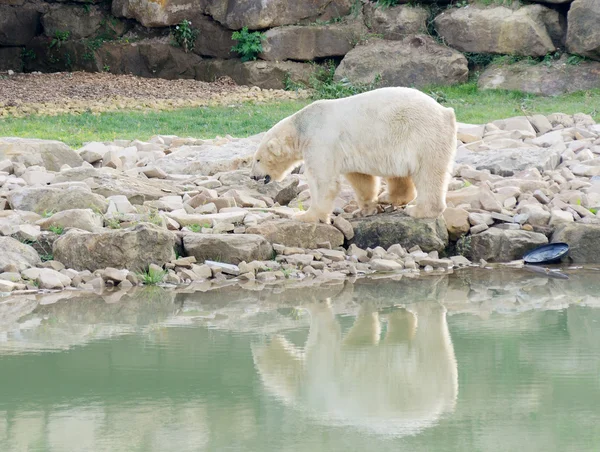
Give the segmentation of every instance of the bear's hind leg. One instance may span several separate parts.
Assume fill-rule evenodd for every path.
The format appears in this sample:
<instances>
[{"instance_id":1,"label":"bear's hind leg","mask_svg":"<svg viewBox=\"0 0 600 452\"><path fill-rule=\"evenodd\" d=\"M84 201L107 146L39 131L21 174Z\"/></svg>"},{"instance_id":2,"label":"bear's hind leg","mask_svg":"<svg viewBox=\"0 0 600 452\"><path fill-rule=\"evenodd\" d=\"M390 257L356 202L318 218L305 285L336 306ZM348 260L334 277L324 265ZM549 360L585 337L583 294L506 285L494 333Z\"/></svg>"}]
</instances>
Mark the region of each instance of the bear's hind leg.
<instances>
[{"instance_id":1,"label":"bear's hind leg","mask_svg":"<svg viewBox=\"0 0 600 452\"><path fill-rule=\"evenodd\" d=\"M437 218L442 214L446 207L445 201L449 175L447 171L447 165L440 165L440 162L433 161L422 165L417 173L413 177L417 192L417 196L415 205L406 206L406 213L415 218Z\"/></svg>"},{"instance_id":2,"label":"bear's hind leg","mask_svg":"<svg viewBox=\"0 0 600 452\"><path fill-rule=\"evenodd\" d=\"M405 177L397 177L387 178L387 190L379 197L378 201L383 204L390 204L396 206L402 206L406 205L416 197L416 190L412 178L409 176Z\"/></svg>"},{"instance_id":3,"label":"bear's hind leg","mask_svg":"<svg viewBox=\"0 0 600 452\"><path fill-rule=\"evenodd\" d=\"M379 189L379 178L377 177L361 173L347 173L345 176L354 189L359 209L353 213L357 216L367 216L376 214L378 212L377 203L377 197Z\"/></svg>"}]
</instances>

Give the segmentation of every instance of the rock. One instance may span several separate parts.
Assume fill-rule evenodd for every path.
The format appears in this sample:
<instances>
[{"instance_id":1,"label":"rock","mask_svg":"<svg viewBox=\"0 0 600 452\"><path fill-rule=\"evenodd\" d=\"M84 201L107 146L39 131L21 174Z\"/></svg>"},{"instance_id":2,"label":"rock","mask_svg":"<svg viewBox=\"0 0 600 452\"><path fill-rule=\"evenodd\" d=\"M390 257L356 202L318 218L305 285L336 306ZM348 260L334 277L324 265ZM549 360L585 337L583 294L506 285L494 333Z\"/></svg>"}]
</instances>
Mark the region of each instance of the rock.
<instances>
[{"instance_id":1,"label":"rock","mask_svg":"<svg viewBox=\"0 0 600 452\"><path fill-rule=\"evenodd\" d=\"M116 170L109 168L95 169L97 168L74 168L60 173L55 179L55 183L63 182L86 181L92 189L93 193L106 197L117 196L121 195L126 196L130 203L140 205L147 201L160 199L170 192L177 191L177 185L172 181L166 181L155 179L145 179L129 176Z\"/></svg>"},{"instance_id":2,"label":"rock","mask_svg":"<svg viewBox=\"0 0 600 452\"><path fill-rule=\"evenodd\" d=\"M25 240L33 242L36 241L41 234L40 227L28 224L19 225L19 229L18 233L19 237Z\"/></svg>"},{"instance_id":3,"label":"rock","mask_svg":"<svg viewBox=\"0 0 600 452\"><path fill-rule=\"evenodd\" d=\"M256 61L242 62L236 59L223 60L214 58L216 59L206 59L199 63L195 66L196 74L196 79L204 81L211 82L222 77L229 77L234 80L236 84L240 85L255 86L265 89L284 89L285 85L284 81L288 78L294 82L303 84L308 87L311 76L314 72L314 66L309 63L304 63L288 61Z\"/></svg>"},{"instance_id":4,"label":"rock","mask_svg":"<svg viewBox=\"0 0 600 452\"><path fill-rule=\"evenodd\" d=\"M566 222L574 222L574 218L572 214L568 212L556 209L551 211L551 217L549 223L550 226L557 226L562 224Z\"/></svg>"},{"instance_id":5,"label":"rock","mask_svg":"<svg viewBox=\"0 0 600 452\"><path fill-rule=\"evenodd\" d=\"M262 59L273 61L283 61L287 60L302 61L312 61L317 58L336 57L341 57L345 55L352 49L362 33L361 27L342 24L328 25L292 26L273 28L265 32L263 44L263 52L258 56Z\"/></svg>"},{"instance_id":6,"label":"rock","mask_svg":"<svg viewBox=\"0 0 600 452\"><path fill-rule=\"evenodd\" d=\"M551 242L564 242L568 244L570 248L569 255L573 262L578 264L593 263L600 263L600 224L571 223L567 223L556 228L551 238Z\"/></svg>"},{"instance_id":7,"label":"rock","mask_svg":"<svg viewBox=\"0 0 600 452\"><path fill-rule=\"evenodd\" d=\"M183 146L176 148L172 148L172 152L168 155L155 161L155 166L170 174L183 174L206 175L211 176L219 172L230 171L249 166L250 163L262 136L257 136L230 142L219 146L207 144L196 146Z\"/></svg>"},{"instance_id":8,"label":"rock","mask_svg":"<svg viewBox=\"0 0 600 452\"><path fill-rule=\"evenodd\" d=\"M93 193L89 188L78 185L57 188L52 186L42 187L23 188L10 192L8 197L12 210L23 210L35 212L41 215L45 212L55 211L55 212L74 209L93 209L103 213L106 212L107 204L104 197Z\"/></svg>"},{"instance_id":9,"label":"rock","mask_svg":"<svg viewBox=\"0 0 600 452\"><path fill-rule=\"evenodd\" d=\"M22 56L21 58L22 49L18 47L0 47L0 71L6 71L13 70L19 72L21 71L22 63Z\"/></svg>"},{"instance_id":10,"label":"rock","mask_svg":"<svg viewBox=\"0 0 600 452\"><path fill-rule=\"evenodd\" d=\"M58 172L65 163L72 167L78 167L82 165L83 161L79 154L63 143L58 141L43 140L24 138L10 138L0 138L0 160L7 158L16 163L22 163L25 167L34 166L44 166L47 170Z\"/></svg>"},{"instance_id":11,"label":"rock","mask_svg":"<svg viewBox=\"0 0 600 452\"><path fill-rule=\"evenodd\" d=\"M95 213L90 209L70 209L58 212L49 217L37 221L36 224L40 227L47 230L52 226L59 226L65 228L75 228L86 231L94 232L103 227L103 220L102 216Z\"/></svg>"},{"instance_id":12,"label":"rock","mask_svg":"<svg viewBox=\"0 0 600 452\"><path fill-rule=\"evenodd\" d=\"M115 282L117 284L127 280L127 278L129 271L125 269L120 269L109 267L104 270L103 279L108 280Z\"/></svg>"},{"instance_id":13,"label":"rock","mask_svg":"<svg viewBox=\"0 0 600 452\"><path fill-rule=\"evenodd\" d=\"M403 270L404 266L396 261L384 259L373 259L370 263L372 269L376 271L390 272Z\"/></svg>"},{"instance_id":14,"label":"rock","mask_svg":"<svg viewBox=\"0 0 600 452\"><path fill-rule=\"evenodd\" d=\"M102 22L108 19L98 6L90 5L85 9L79 6L73 5L56 5L42 16L42 23L45 35L51 38L55 36L57 32L69 32L69 39L79 39L89 37L95 34L99 31Z\"/></svg>"},{"instance_id":15,"label":"rock","mask_svg":"<svg viewBox=\"0 0 600 452\"><path fill-rule=\"evenodd\" d=\"M354 236L354 231L352 226L350 222L344 218L340 216L336 216L333 221L333 225L343 233L346 240L351 240Z\"/></svg>"},{"instance_id":16,"label":"rock","mask_svg":"<svg viewBox=\"0 0 600 452\"><path fill-rule=\"evenodd\" d=\"M217 22L204 15L201 15L194 19L193 26L198 32L198 34L193 51L200 56L206 56L216 58L222 58L226 59L232 57L232 48L236 43L232 38L233 31L228 29Z\"/></svg>"},{"instance_id":17,"label":"rock","mask_svg":"<svg viewBox=\"0 0 600 452\"><path fill-rule=\"evenodd\" d=\"M6 266L13 265L16 267L17 271L21 271L30 267L40 265L41 261L39 255L31 246L23 244L17 240L10 237L0 237L0 271L5 271Z\"/></svg>"},{"instance_id":18,"label":"rock","mask_svg":"<svg viewBox=\"0 0 600 452\"><path fill-rule=\"evenodd\" d=\"M400 40L405 37L423 32L427 27L426 22L429 16L429 12L425 8L418 6L400 5L392 7L386 8L379 7L371 3L367 3L364 8L364 20L369 30L387 40Z\"/></svg>"},{"instance_id":19,"label":"rock","mask_svg":"<svg viewBox=\"0 0 600 452\"><path fill-rule=\"evenodd\" d=\"M447 44L463 52L542 56L555 51L558 43L554 43L551 35L557 34L555 30L549 29L547 21L559 22L558 13L540 5L528 5L515 9L504 7L480 8L471 4L468 8L450 8L435 18L436 29Z\"/></svg>"},{"instance_id":20,"label":"rock","mask_svg":"<svg viewBox=\"0 0 600 452\"><path fill-rule=\"evenodd\" d=\"M449 207L442 213L444 218L449 235L450 241L455 241L464 235L469 232L470 227L469 220L469 214L465 209Z\"/></svg>"},{"instance_id":21,"label":"rock","mask_svg":"<svg viewBox=\"0 0 600 452\"><path fill-rule=\"evenodd\" d=\"M239 276L240 272L239 267L236 265L206 260L205 263L209 268L218 268L221 273L230 275L235 276Z\"/></svg>"},{"instance_id":22,"label":"rock","mask_svg":"<svg viewBox=\"0 0 600 452\"><path fill-rule=\"evenodd\" d=\"M207 13L220 23L231 29L236 30L246 26L251 30L270 28L283 25L292 25L306 19L317 19L328 10L330 15L334 14L329 18L346 16L350 11L351 3L344 1L315 0L310 2L290 2L286 0L274 0L266 2L260 2L239 0L231 1L216 1L208 2Z\"/></svg>"},{"instance_id":23,"label":"rock","mask_svg":"<svg viewBox=\"0 0 600 452\"><path fill-rule=\"evenodd\" d=\"M21 6L12 6L4 2L0 6L0 46L18 46L27 45L41 30L40 13L37 9L35 4L29 4Z\"/></svg>"},{"instance_id":24,"label":"rock","mask_svg":"<svg viewBox=\"0 0 600 452\"><path fill-rule=\"evenodd\" d=\"M361 248L374 248L378 246L387 248L395 244L399 244L408 249L418 244L424 252L441 251L448 245L448 232L442 217L435 219L415 219L401 212L388 214L380 214L351 221L355 234L353 242Z\"/></svg>"},{"instance_id":25,"label":"rock","mask_svg":"<svg viewBox=\"0 0 600 452\"><path fill-rule=\"evenodd\" d=\"M475 261L482 259L491 262L507 262L521 258L528 251L538 246L548 243L547 237L543 234L521 230L505 230L493 227L478 234L464 237L459 240L457 244L457 249L463 249L465 254L470 260Z\"/></svg>"},{"instance_id":26,"label":"rock","mask_svg":"<svg viewBox=\"0 0 600 452\"><path fill-rule=\"evenodd\" d=\"M186 255L194 256L198 262L203 262L207 260L211 260L231 264L238 264L243 261L248 262L256 260L268 260L272 258L274 252L272 247L266 238L250 233L241 235L235 234L185 234L183 237L183 244Z\"/></svg>"},{"instance_id":27,"label":"rock","mask_svg":"<svg viewBox=\"0 0 600 452\"><path fill-rule=\"evenodd\" d=\"M526 61L522 61L512 64L493 64L487 67L479 77L478 83L479 89L496 89L517 91L548 96L553 96L573 92L590 90L600 85L600 63L595 61L583 61L576 65L567 63L568 57L564 55L558 60L552 61L548 64L530 64Z\"/></svg>"},{"instance_id":28,"label":"rock","mask_svg":"<svg viewBox=\"0 0 600 452\"><path fill-rule=\"evenodd\" d=\"M10 292L16 289L17 288L17 284L13 282L6 280L1 280L0 278L0 293L5 292Z\"/></svg>"},{"instance_id":29,"label":"rock","mask_svg":"<svg viewBox=\"0 0 600 452\"><path fill-rule=\"evenodd\" d=\"M529 204L525 205L519 206L518 210L519 214L523 214L528 216L527 222L532 225L537 226L544 226L548 225L551 215L545 208L538 204Z\"/></svg>"},{"instance_id":30,"label":"rock","mask_svg":"<svg viewBox=\"0 0 600 452\"><path fill-rule=\"evenodd\" d=\"M274 198L274 202L278 203L282 206L287 206L299 193L298 187L299 185L299 179L294 179L293 181L279 191Z\"/></svg>"},{"instance_id":31,"label":"rock","mask_svg":"<svg viewBox=\"0 0 600 452\"><path fill-rule=\"evenodd\" d=\"M591 58L596 60L600 60L600 31L597 24L600 23L600 9L597 0L574 0L568 12L568 29L566 43L568 51L571 53Z\"/></svg>"},{"instance_id":32,"label":"rock","mask_svg":"<svg viewBox=\"0 0 600 452\"><path fill-rule=\"evenodd\" d=\"M433 84L446 85L465 82L468 77L468 68L467 61L462 54L450 48L436 43L432 38L420 35L406 37L401 41L372 40L365 44L357 46L346 55L336 70L335 77L338 81L344 77L354 83L372 84L377 76L381 77L380 86L403 86L419 88Z\"/></svg>"},{"instance_id":33,"label":"rock","mask_svg":"<svg viewBox=\"0 0 600 452\"><path fill-rule=\"evenodd\" d=\"M63 235L54 242L53 249L54 258L67 266L76 270L86 270L93 271L107 267L122 268L138 272L146 270L149 264L153 263L161 266L171 261L174 257L175 234L154 225L142 223L132 228L116 230L107 230L95 233L81 233L71 232Z\"/></svg>"},{"instance_id":34,"label":"rock","mask_svg":"<svg viewBox=\"0 0 600 452\"><path fill-rule=\"evenodd\" d=\"M457 152L455 160L457 163L470 165L478 170L488 170L493 174L499 175L504 177L511 176L518 172L531 168L536 168L542 171L555 169L561 161L560 152L542 148L535 147L530 148L506 149L496 149L485 151L473 152L462 148Z\"/></svg>"},{"instance_id":35,"label":"rock","mask_svg":"<svg viewBox=\"0 0 600 452\"><path fill-rule=\"evenodd\" d=\"M319 248L318 243L329 241L332 247L342 246L344 242L344 235L335 227L330 225L324 224L304 223L292 220L274 220L265 222L253 227L249 227L246 232L249 234L258 234L264 236L271 244L280 244L289 247L298 247L308 249L314 249Z\"/></svg>"},{"instance_id":36,"label":"rock","mask_svg":"<svg viewBox=\"0 0 600 452\"><path fill-rule=\"evenodd\" d=\"M63 289L64 287L68 287L71 283L71 279L55 270L47 268L40 268L36 280L40 289Z\"/></svg>"}]
</instances>

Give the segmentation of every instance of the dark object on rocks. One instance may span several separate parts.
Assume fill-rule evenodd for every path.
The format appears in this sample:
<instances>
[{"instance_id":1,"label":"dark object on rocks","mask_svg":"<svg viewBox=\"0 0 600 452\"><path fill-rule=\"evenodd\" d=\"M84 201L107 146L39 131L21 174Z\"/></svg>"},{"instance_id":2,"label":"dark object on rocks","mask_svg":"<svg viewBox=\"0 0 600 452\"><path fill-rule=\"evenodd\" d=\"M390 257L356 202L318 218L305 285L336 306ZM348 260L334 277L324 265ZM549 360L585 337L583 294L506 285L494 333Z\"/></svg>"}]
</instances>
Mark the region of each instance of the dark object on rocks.
<instances>
[{"instance_id":1,"label":"dark object on rocks","mask_svg":"<svg viewBox=\"0 0 600 452\"><path fill-rule=\"evenodd\" d=\"M549 264L555 264L560 263L561 259L569 253L569 244L562 242L557 243L552 243L541 246L527 252L523 257L525 263L530 264L544 265Z\"/></svg>"}]
</instances>

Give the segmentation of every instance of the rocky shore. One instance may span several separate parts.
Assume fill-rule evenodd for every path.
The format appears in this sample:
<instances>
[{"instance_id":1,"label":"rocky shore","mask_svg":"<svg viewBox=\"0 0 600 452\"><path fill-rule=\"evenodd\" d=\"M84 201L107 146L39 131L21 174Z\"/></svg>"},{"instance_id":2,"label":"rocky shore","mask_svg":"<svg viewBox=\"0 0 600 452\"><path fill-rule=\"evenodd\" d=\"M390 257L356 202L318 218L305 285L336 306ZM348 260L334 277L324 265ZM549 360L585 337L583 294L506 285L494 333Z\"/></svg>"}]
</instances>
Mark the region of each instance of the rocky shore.
<instances>
[{"instance_id":1,"label":"rocky shore","mask_svg":"<svg viewBox=\"0 0 600 452\"><path fill-rule=\"evenodd\" d=\"M353 218L350 212L356 209L351 188L345 184L336 202L334 224L305 224L291 220L293 214L310 206L310 195L300 167L282 183L261 184L248 178L248 166L261 135L246 138L220 137L210 140L157 135L147 142L118 140L108 143L93 142L75 150L60 142L0 137L0 293L75 288L100 291L107 286L126 289L145 282L172 285L199 284L204 288L239 282L253 288L293 280L307 286L369 275L393 278L450 272L459 267L501 262L520 267L523 253L543 243L565 241L571 245L570 260L576 264L600 262L600 126L585 114L567 115L558 113L547 116L516 117L481 125L459 125L459 148L447 198L449 208L436 220L416 220L388 207L373 217Z\"/></svg>"}]
</instances>

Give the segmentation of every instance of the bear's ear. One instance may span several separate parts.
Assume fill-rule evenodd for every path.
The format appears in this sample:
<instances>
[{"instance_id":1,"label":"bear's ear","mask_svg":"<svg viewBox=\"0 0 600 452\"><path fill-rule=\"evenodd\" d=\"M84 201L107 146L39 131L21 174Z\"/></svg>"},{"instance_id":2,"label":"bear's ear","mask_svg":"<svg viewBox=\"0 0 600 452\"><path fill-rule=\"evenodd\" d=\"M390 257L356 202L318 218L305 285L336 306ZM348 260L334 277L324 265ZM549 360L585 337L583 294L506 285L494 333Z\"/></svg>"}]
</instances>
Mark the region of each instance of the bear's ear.
<instances>
[{"instance_id":1,"label":"bear's ear","mask_svg":"<svg viewBox=\"0 0 600 452\"><path fill-rule=\"evenodd\" d=\"M267 149L270 153L272 155L278 158L281 154L281 144L278 139L274 138L267 143Z\"/></svg>"}]
</instances>

